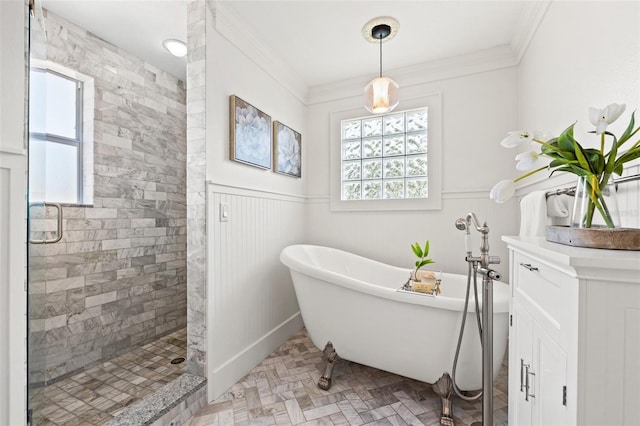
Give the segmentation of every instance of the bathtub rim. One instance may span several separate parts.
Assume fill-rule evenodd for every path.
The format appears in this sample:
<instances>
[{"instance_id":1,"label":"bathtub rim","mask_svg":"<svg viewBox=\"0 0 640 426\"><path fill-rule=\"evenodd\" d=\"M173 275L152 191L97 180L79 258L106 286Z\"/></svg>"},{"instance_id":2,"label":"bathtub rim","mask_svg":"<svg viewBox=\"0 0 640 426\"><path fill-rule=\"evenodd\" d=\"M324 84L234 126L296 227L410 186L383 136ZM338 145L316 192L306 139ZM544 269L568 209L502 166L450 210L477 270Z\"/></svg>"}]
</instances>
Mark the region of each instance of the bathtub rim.
<instances>
[{"instance_id":1,"label":"bathtub rim","mask_svg":"<svg viewBox=\"0 0 640 426\"><path fill-rule=\"evenodd\" d=\"M330 284L337 285L356 292L400 302L461 312L464 307L464 297L432 296L402 292L395 288L390 288L381 286L312 265L302 260L294 254L296 249L325 250L347 256L351 256L389 268L397 270L399 274L404 273L408 277L410 269L397 267L346 251L326 246L307 244L294 244L284 248L280 255L281 262L291 270L326 282ZM510 286L506 283L495 281L493 295L494 314L509 313ZM464 280L466 286L467 275L443 273L443 285L446 285L446 277L458 277ZM479 276L479 292L480 298L479 303L482 308L482 292L481 279ZM470 300L467 312L475 312L474 303ZM398 289L403 284L399 282Z\"/></svg>"}]
</instances>

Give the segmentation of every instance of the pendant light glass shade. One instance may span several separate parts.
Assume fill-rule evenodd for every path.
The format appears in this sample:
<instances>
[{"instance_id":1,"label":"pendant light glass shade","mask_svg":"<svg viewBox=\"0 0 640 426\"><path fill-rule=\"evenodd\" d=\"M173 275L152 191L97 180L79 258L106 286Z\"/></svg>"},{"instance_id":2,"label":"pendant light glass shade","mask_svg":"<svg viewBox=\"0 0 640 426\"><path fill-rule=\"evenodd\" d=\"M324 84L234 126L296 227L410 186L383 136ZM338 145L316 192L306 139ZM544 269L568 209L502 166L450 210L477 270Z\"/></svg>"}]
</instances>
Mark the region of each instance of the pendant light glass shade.
<instances>
[{"instance_id":1,"label":"pendant light glass shade","mask_svg":"<svg viewBox=\"0 0 640 426\"><path fill-rule=\"evenodd\" d=\"M372 41L377 40L380 51L380 67L379 76L371 81L364 89L364 103L365 107L369 112L376 113L385 113L393 110L398 104L398 94L399 88L398 84L389 78L383 77L382 44L384 39L391 38L395 35L394 28L397 32L397 22L391 18L377 18L369 22L374 22L381 20L389 20L388 23L378 23L370 28L370 32L365 38ZM369 30L369 23L365 27Z\"/></svg>"},{"instance_id":2,"label":"pendant light glass shade","mask_svg":"<svg viewBox=\"0 0 640 426\"><path fill-rule=\"evenodd\" d=\"M393 110L399 104L398 95L399 85L388 77L379 77L372 80L364 89L365 103L365 108L372 113L385 113Z\"/></svg>"}]
</instances>

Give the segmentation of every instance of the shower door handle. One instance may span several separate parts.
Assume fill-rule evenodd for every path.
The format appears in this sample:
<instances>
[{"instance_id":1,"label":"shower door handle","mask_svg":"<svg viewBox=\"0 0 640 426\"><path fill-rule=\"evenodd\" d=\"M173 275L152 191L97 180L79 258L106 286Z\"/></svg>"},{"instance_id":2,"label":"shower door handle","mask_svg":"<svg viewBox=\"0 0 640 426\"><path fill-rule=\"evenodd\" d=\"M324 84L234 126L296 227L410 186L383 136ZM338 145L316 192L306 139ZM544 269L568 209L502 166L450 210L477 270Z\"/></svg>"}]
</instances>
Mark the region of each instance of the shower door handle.
<instances>
[{"instance_id":1,"label":"shower door handle","mask_svg":"<svg viewBox=\"0 0 640 426\"><path fill-rule=\"evenodd\" d=\"M62 207L59 203L46 202L34 203L29 204L29 210L34 206L45 206L45 218L46 216L46 207L49 206L55 207L57 211L57 233L55 238L47 239L36 240L30 239L28 243L35 244L51 244L59 242L63 236L63 212Z\"/></svg>"}]
</instances>

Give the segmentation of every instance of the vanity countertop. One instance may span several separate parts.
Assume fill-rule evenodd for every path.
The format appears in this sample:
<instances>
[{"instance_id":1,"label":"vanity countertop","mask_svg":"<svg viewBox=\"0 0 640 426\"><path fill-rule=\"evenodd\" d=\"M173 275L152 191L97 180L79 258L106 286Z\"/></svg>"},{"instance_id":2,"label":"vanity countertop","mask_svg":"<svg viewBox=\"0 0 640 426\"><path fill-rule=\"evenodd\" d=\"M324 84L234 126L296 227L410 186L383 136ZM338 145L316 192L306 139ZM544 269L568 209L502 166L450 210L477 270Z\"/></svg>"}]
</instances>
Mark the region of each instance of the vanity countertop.
<instances>
[{"instance_id":1,"label":"vanity countertop","mask_svg":"<svg viewBox=\"0 0 640 426\"><path fill-rule=\"evenodd\" d=\"M601 278L606 275L613 275L626 282L635 282L640 284L640 251L599 249L575 247L547 241L544 237L531 237L503 236L502 240L507 243L508 247L535 257L541 261L549 263L562 270L569 275L574 276Z\"/></svg>"}]
</instances>

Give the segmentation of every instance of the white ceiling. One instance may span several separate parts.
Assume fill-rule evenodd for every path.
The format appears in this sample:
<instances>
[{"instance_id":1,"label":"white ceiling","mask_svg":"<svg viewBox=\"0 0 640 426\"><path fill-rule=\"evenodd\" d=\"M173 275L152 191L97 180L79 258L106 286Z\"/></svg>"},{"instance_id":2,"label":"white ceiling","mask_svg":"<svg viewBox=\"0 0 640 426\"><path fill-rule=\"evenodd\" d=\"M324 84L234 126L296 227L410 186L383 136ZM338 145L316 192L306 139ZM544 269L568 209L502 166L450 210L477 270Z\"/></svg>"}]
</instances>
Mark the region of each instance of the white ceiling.
<instances>
[{"instance_id":1,"label":"white ceiling","mask_svg":"<svg viewBox=\"0 0 640 426\"><path fill-rule=\"evenodd\" d=\"M521 20L529 5L537 2L510 0L495 1L423 0L404 1L396 0L344 0L340 1L320 0L259 1L237 0L217 1L222 4L226 11L235 17L234 22L244 22L241 30L247 32L296 76L305 86L310 87L370 74L374 76L378 73L379 47L364 40L360 31L366 22L377 16L391 16L399 20L400 26L397 36L383 45L384 69L391 70L511 44L522 29ZM186 60L169 56L160 43L167 38L186 40L186 0L42 0L43 6L158 67L184 79Z\"/></svg>"}]
</instances>

